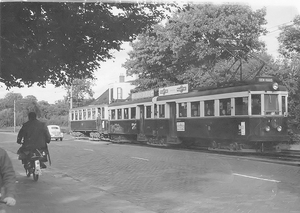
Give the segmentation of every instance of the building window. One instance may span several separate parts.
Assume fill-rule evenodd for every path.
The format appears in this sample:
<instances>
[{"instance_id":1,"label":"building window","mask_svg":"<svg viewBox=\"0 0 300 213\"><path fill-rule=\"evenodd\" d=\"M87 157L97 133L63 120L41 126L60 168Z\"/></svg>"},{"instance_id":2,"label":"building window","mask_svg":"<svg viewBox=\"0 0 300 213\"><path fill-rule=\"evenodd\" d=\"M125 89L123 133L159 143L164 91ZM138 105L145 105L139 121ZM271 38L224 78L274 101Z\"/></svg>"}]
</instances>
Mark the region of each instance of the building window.
<instances>
[{"instance_id":1,"label":"building window","mask_svg":"<svg viewBox=\"0 0 300 213\"><path fill-rule=\"evenodd\" d=\"M123 88L119 87L117 89L117 99L122 99L122 89Z\"/></svg>"},{"instance_id":2,"label":"building window","mask_svg":"<svg viewBox=\"0 0 300 213\"><path fill-rule=\"evenodd\" d=\"M114 93L113 88L111 88L110 91L110 98L111 100L109 101L114 102L114 96L113 91Z\"/></svg>"},{"instance_id":3,"label":"building window","mask_svg":"<svg viewBox=\"0 0 300 213\"><path fill-rule=\"evenodd\" d=\"M122 109L117 109L117 119L122 119Z\"/></svg>"},{"instance_id":4,"label":"building window","mask_svg":"<svg viewBox=\"0 0 300 213\"><path fill-rule=\"evenodd\" d=\"M194 117L199 117L200 115L200 103L199 101L197 102L191 102L191 116Z\"/></svg>"},{"instance_id":5,"label":"building window","mask_svg":"<svg viewBox=\"0 0 300 213\"><path fill-rule=\"evenodd\" d=\"M128 108L124 108L124 119L128 119L129 117L128 112Z\"/></svg>"},{"instance_id":6,"label":"building window","mask_svg":"<svg viewBox=\"0 0 300 213\"><path fill-rule=\"evenodd\" d=\"M146 106L146 118L151 118L151 106Z\"/></svg>"},{"instance_id":7,"label":"building window","mask_svg":"<svg viewBox=\"0 0 300 213\"><path fill-rule=\"evenodd\" d=\"M135 119L136 117L136 109L137 108L133 107L129 110L131 110L131 119Z\"/></svg>"},{"instance_id":8,"label":"building window","mask_svg":"<svg viewBox=\"0 0 300 213\"><path fill-rule=\"evenodd\" d=\"M204 102L205 108L205 116L214 116L214 100L208 100L210 101L206 101Z\"/></svg>"},{"instance_id":9,"label":"building window","mask_svg":"<svg viewBox=\"0 0 300 213\"><path fill-rule=\"evenodd\" d=\"M240 98L235 98L235 115L248 115L248 97L238 97Z\"/></svg>"},{"instance_id":10,"label":"building window","mask_svg":"<svg viewBox=\"0 0 300 213\"><path fill-rule=\"evenodd\" d=\"M229 98L227 99L221 99L219 100L219 104L220 116L231 115L231 99Z\"/></svg>"},{"instance_id":11,"label":"building window","mask_svg":"<svg viewBox=\"0 0 300 213\"><path fill-rule=\"evenodd\" d=\"M187 102L183 102L185 103L180 103L178 104L179 110L179 117L187 117Z\"/></svg>"},{"instance_id":12,"label":"building window","mask_svg":"<svg viewBox=\"0 0 300 213\"><path fill-rule=\"evenodd\" d=\"M159 105L159 117L161 118L165 118L165 105L163 104L161 105Z\"/></svg>"},{"instance_id":13,"label":"building window","mask_svg":"<svg viewBox=\"0 0 300 213\"><path fill-rule=\"evenodd\" d=\"M104 120L105 116L105 109L106 108L102 107L102 117Z\"/></svg>"}]
</instances>

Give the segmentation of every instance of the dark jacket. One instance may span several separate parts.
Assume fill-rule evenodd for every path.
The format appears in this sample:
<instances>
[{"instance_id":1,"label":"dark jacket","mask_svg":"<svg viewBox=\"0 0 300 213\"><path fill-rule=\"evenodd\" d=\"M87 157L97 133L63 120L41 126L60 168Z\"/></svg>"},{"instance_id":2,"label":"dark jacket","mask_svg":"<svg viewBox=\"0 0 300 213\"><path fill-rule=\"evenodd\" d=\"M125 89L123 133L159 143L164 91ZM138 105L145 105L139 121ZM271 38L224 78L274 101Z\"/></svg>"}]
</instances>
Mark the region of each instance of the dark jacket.
<instances>
[{"instance_id":1,"label":"dark jacket","mask_svg":"<svg viewBox=\"0 0 300 213\"><path fill-rule=\"evenodd\" d=\"M30 120L23 124L23 125L18 134L17 138L17 142L20 143L24 137L23 145L24 147L39 148L45 148L47 147L47 143L50 143L51 139L51 137L48 129L45 123L36 119L34 120Z\"/></svg>"},{"instance_id":2,"label":"dark jacket","mask_svg":"<svg viewBox=\"0 0 300 213\"><path fill-rule=\"evenodd\" d=\"M15 193L16 176L14 171L13 166L9 157L7 153L4 149L0 148L0 187L4 187L5 193L5 197L14 197Z\"/></svg>"}]
</instances>

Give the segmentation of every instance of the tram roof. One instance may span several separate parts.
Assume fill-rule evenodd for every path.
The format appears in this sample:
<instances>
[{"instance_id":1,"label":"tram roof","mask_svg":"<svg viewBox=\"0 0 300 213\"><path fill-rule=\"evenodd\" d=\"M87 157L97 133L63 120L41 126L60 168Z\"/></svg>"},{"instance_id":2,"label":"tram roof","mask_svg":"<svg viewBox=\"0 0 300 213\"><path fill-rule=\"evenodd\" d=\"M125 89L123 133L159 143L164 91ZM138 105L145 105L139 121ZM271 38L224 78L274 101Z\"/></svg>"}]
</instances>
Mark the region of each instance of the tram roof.
<instances>
[{"instance_id":1,"label":"tram roof","mask_svg":"<svg viewBox=\"0 0 300 213\"><path fill-rule=\"evenodd\" d=\"M247 91L270 91L272 87L273 83L256 83L258 84L253 84L237 86L219 88L204 90L198 90L183 94L179 94L167 96L160 96L156 99L158 100L166 100L180 98L185 98L197 96L207 96L220 94L231 93ZM278 90L275 91L287 91L287 89L285 86L279 85Z\"/></svg>"},{"instance_id":2,"label":"tram roof","mask_svg":"<svg viewBox=\"0 0 300 213\"><path fill-rule=\"evenodd\" d=\"M273 83L259 83L255 84L252 84L236 86L210 89L202 90L195 90L188 93L176 94L175 95L157 96L157 101L171 100L176 99L193 97L198 96L207 96L220 94L231 93L247 91L270 91L272 87ZM153 97L149 98L146 98L128 101L112 103L110 106L119 106L132 104L136 104L148 102L152 102ZM287 91L287 89L285 86L279 85L278 90L275 91Z\"/></svg>"}]
</instances>

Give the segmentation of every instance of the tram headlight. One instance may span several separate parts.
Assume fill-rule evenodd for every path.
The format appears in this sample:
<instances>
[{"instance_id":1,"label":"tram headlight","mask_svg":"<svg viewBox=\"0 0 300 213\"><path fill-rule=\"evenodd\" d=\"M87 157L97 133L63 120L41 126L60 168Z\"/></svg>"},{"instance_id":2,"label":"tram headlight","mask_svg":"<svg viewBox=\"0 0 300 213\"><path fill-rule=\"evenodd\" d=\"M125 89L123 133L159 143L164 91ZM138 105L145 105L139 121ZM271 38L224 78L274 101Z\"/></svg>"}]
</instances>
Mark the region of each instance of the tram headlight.
<instances>
[{"instance_id":1,"label":"tram headlight","mask_svg":"<svg viewBox=\"0 0 300 213\"><path fill-rule=\"evenodd\" d=\"M278 126L277 129L278 132L281 132L282 130L282 126Z\"/></svg>"},{"instance_id":2,"label":"tram headlight","mask_svg":"<svg viewBox=\"0 0 300 213\"><path fill-rule=\"evenodd\" d=\"M278 90L278 86L279 87L277 82L275 82L275 84L274 82L272 86L273 90Z\"/></svg>"},{"instance_id":3,"label":"tram headlight","mask_svg":"<svg viewBox=\"0 0 300 213\"><path fill-rule=\"evenodd\" d=\"M270 130L270 126L266 126L265 129L266 132L269 132Z\"/></svg>"}]
</instances>

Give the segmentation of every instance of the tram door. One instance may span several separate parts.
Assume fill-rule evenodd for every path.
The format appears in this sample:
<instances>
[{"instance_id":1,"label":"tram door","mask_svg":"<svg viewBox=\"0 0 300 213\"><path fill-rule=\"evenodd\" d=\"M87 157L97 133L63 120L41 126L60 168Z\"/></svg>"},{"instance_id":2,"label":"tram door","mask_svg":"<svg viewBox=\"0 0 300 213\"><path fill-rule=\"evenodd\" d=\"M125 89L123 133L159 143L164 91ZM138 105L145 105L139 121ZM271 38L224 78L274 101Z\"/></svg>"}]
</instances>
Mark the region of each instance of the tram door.
<instances>
[{"instance_id":1,"label":"tram door","mask_svg":"<svg viewBox=\"0 0 300 213\"><path fill-rule=\"evenodd\" d=\"M140 105L138 106L140 110L140 115L139 130L141 131L139 131L141 135L144 135L145 119L144 120L145 112L144 114L145 109L144 105Z\"/></svg>"},{"instance_id":2,"label":"tram door","mask_svg":"<svg viewBox=\"0 0 300 213\"><path fill-rule=\"evenodd\" d=\"M170 119L169 120L169 137L174 138L178 137L177 136L176 118L176 102L171 102L167 103L169 104Z\"/></svg>"}]
</instances>

